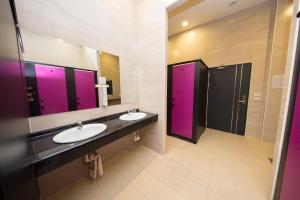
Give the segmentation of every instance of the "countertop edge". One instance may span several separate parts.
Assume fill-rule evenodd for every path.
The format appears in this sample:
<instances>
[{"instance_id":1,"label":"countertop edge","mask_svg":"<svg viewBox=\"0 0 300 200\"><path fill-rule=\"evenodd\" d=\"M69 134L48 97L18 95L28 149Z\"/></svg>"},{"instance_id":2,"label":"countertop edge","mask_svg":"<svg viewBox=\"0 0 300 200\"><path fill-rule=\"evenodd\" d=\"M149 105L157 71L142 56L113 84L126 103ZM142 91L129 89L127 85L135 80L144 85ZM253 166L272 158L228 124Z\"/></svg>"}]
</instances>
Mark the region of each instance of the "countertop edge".
<instances>
[{"instance_id":1,"label":"countertop edge","mask_svg":"<svg viewBox=\"0 0 300 200\"><path fill-rule=\"evenodd\" d=\"M158 114L144 112L150 115L140 120L134 121L134 123L130 122L128 126L115 130L108 134L90 141L83 143L78 146L71 147L62 151L53 154L49 156L46 156L42 159L34 159L33 163L37 176L40 176L54 169L83 156L100 148L131 133L152 123L158 121ZM98 119L88 120L89 124L90 123ZM124 113L119 113L118 114L114 114L111 116L116 116ZM70 125L67 125L62 128L70 127ZM42 135L38 135L35 137L43 137ZM57 129L54 130L57 131Z\"/></svg>"}]
</instances>

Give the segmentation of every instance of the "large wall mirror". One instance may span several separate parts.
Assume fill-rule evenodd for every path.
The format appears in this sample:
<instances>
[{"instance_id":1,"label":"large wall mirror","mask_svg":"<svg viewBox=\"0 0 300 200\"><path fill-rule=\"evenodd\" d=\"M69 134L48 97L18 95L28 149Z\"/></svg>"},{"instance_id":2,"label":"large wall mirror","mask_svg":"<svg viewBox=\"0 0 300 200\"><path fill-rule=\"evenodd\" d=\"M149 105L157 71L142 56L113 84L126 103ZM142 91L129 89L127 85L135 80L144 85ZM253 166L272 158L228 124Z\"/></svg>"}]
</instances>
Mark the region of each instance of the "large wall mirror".
<instances>
[{"instance_id":1,"label":"large wall mirror","mask_svg":"<svg viewBox=\"0 0 300 200\"><path fill-rule=\"evenodd\" d=\"M123 104L136 103L138 98L137 71L137 63L105 51L105 49L95 49L73 43L60 39L38 34L22 29L22 34L25 51L24 58L28 99L31 109L31 116L37 116L64 112L101 107Z\"/></svg>"}]
</instances>

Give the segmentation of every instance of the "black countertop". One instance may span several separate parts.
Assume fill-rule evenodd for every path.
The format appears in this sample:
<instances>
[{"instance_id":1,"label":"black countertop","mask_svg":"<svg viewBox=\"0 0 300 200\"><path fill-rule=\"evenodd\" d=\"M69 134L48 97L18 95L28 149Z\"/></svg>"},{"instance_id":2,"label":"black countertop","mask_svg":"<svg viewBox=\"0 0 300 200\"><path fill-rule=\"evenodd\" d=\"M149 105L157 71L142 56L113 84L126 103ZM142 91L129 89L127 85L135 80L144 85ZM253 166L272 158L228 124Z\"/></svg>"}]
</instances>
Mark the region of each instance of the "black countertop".
<instances>
[{"instance_id":1,"label":"black countertop","mask_svg":"<svg viewBox=\"0 0 300 200\"><path fill-rule=\"evenodd\" d=\"M107 129L103 132L93 137L79 142L64 144L60 144L53 142L53 137L57 134L64 130L77 126L76 124L73 124L44 131L32 134L31 141L33 152L33 163L37 176L42 175L52 170L73 160L83 156L94 151L99 148L135 131L141 128L158 120L158 115L156 114L145 112L148 115L144 118L139 120L131 121L121 121L118 117L126 112L116 114L82 122L85 124L94 123L102 123L107 125Z\"/></svg>"}]
</instances>

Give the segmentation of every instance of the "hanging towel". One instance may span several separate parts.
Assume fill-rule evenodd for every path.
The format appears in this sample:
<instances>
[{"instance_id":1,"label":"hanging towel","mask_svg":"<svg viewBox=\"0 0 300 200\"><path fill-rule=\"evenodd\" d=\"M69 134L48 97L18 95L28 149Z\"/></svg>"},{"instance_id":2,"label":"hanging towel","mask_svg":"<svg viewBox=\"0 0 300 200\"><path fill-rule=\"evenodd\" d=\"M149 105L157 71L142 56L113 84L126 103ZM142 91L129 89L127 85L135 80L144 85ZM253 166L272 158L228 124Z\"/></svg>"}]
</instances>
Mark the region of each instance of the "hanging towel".
<instances>
[{"instance_id":1,"label":"hanging towel","mask_svg":"<svg viewBox=\"0 0 300 200\"><path fill-rule=\"evenodd\" d=\"M107 88L105 87L100 87L98 88L99 102L99 106L108 106L107 90ZM106 85L106 78L104 77L98 77L98 84L101 85Z\"/></svg>"}]
</instances>

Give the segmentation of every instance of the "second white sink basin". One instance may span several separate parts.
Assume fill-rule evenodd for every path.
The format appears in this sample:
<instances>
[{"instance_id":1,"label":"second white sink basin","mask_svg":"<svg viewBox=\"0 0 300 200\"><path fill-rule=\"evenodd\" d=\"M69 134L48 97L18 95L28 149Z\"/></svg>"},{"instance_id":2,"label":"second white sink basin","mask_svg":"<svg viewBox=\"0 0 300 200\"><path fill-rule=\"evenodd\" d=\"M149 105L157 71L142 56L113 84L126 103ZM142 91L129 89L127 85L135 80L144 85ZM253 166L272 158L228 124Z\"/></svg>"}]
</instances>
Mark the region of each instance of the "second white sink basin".
<instances>
[{"instance_id":1,"label":"second white sink basin","mask_svg":"<svg viewBox=\"0 0 300 200\"><path fill-rule=\"evenodd\" d=\"M140 112L131 112L133 113L124 114L119 117L119 119L126 121L132 121L142 119L146 117L147 115L146 113Z\"/></svg>"},{"instance_id":2,"label":"second white sink basin","mask_svg":"<svg viewBox=\"0 0 300 200\"><path fill-rule=\"evenodd\" d=\"M81 141L90 138L99 134L103 132L107 127L106 125L101 123L96 123L98 124L91 124L83 125L82 128L76 127L68 129L54 136L53 141L57 143L71 143Z\"/></svg>"},{"instance_id":3,"label":"second white sink basin","mask_svg":"<svg viewBox=\"0 0 300 200\"><path fill-rule=\"evenodd\" d=\"M125 121L132 121L142 119L146 117L147 115L146 113L140 112L131 112L133 113L128 113L120 116L119 119Z\"/></svg>"}]
</instances>

